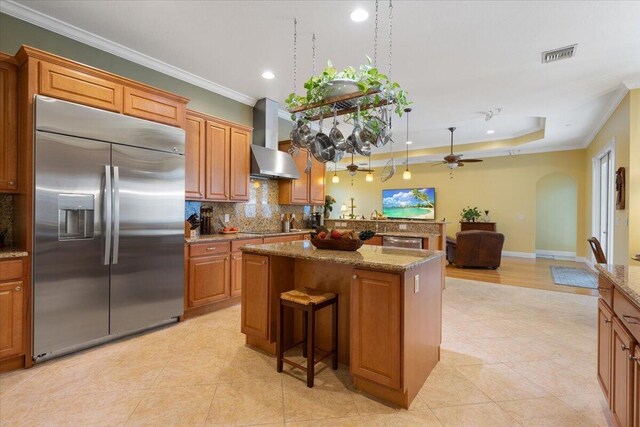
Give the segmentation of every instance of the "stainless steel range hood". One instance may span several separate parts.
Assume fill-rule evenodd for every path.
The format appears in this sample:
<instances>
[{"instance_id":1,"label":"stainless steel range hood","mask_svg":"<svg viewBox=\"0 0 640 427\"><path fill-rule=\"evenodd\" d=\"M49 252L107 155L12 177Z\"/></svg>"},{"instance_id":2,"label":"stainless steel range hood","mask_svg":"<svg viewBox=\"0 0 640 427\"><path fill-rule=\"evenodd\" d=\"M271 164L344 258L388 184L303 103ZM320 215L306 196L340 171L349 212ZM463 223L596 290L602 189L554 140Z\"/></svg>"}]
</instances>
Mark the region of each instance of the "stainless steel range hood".
<instances>
[{"instance_id":1,"label":"stainless steel range hood","mask_svg":"<svg viewBox=\"0 0 640 427\"><path fill-rule=\"evenodd\" d=\"M251 146L251 166L250 173L252 177L283 179L298 179L300 175L292 158L289 154L278 150L278 102L264 98L257 101L253 111L254 115L253 122L254 129L253 134L253 143Z\"/></svg>"}]
</instances>

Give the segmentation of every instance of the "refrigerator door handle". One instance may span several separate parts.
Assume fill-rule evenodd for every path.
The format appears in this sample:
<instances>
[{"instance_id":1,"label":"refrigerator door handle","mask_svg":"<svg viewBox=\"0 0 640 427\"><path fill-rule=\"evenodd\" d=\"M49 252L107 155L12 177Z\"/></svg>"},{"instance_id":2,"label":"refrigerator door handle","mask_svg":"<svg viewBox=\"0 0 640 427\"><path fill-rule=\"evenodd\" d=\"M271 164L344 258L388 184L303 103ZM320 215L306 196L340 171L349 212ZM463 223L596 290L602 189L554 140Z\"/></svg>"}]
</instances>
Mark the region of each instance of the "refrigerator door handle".
<instances>
[{"instance_id":1,"label":"refrigerator door handle","mask_svg":"<svg viewBox=\"0 0 640 427\"><path fill-rule=\"evenodd\" d=\"M105 189L104 193L105 217L105 239L104 258L103 265L109 265L111 252L112 224L112 193L111 170L110 165L105 165Z\"/></svg>"},{"instance_id":2,"label":"refrigerator door handle","mask_svg":"<svg viewBox=\"0 0 640 427\"><path fill-rule=\"evenodd\" d=\"M119 183L119 169L118 165L113 167L114 177L114 192L113 190L114 198L113 202L114 204L114 220L113 233L114 237L113 242L113 264L118 264L119 250L120 221L120 206Z\"/></svg>"}]
</instances>

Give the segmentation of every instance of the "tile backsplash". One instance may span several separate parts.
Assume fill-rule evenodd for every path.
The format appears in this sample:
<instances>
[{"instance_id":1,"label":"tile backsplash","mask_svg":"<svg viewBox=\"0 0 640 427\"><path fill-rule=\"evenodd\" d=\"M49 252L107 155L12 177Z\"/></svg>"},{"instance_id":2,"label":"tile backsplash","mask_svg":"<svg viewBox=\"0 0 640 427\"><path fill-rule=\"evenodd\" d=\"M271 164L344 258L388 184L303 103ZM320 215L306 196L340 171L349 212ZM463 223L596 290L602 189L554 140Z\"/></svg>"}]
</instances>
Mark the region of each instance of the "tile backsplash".
<instances>
[{"instance_id":1,"label":"tile backsplash","mask_svg":"<svg viewBox=\"0 0 640 427\"><path fill-rule=\"evenodd\" d=\"M4 240L4 247L11 247L13 242L13 196L9 194L0 194L0 234L6 230Z\"/></svg>"},{"instance_id":2,"label":"tile backsplash","mask_svg":"<svg viewBox=\"0 0 640 427\"><path fill-rule=\"evenodd\" d=\"M221 221L223 221L226 213L229 217L228 225L237 227L241 230L279 230L281 226L280 215L284 213L292 213L296 216L295 228L306 228L308 218L312 211L311 206L302 206L280 205L278 201L279 188L277 180L258 180L252 179L250 183L250 198L248 202L235 203L219 202L208 202L186 201L185 206L185 219L193 213L200 214L200 206L210 206L213 210L213 225L214 231L218 231L222 228Z\"/></svg>"}]
</instances>

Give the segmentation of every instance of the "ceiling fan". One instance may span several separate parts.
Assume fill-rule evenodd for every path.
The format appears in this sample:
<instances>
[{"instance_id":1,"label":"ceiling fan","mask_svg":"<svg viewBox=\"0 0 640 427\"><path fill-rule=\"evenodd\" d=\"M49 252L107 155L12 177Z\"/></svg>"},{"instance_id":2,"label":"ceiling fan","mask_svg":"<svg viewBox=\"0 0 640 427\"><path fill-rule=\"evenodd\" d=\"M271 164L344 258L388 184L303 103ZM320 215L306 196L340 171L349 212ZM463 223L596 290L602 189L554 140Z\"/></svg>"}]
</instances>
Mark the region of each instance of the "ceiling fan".
<instances>
[{"instance_id":1,"label":"ceiling fan","mask_svg":"<svg viewBox=\"0 0 640 427\"><path fill-rule=\"evenodd\" d=\"M373 171L370 169L365 169L361 168L357 165L354 162L354 155L352 151L352 160L351 164L347 165L346 168L351 176L353 176L358 172L372 173Z\"/></svg>"},{"instance_id":2,"label":"ceiling fan","mask_svg":"<svg viewBox=\"0 0 640 427\"><path fill-rule=\"evenodd\" d=\"M463 154L453 154L453 134L456 128L454 127L449 127L448 129L451 133L451 150L449 155L445 156L443 161L433 164L432 166L442 165L442 164L446 165L449 169L453 169L464 166L465 163L480 162L484 161L479 159L462 159Z\"/></svg>"}]
</instances>

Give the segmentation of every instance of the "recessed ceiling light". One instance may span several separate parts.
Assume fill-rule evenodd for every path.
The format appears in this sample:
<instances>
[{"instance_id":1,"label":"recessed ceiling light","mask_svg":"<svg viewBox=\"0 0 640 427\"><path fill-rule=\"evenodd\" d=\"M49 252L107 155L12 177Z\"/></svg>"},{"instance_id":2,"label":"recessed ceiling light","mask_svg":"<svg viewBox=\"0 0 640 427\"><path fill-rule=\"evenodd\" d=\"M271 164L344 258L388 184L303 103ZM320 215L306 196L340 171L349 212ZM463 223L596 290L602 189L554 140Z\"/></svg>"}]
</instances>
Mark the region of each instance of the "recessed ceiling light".
<instances>
[{"instance_id":1,"label":"recessed ceiling light","mask_svg":"<svg viewBox=\"0 0 640 427\"><path fill-rule=\"evenodd\" d=\"M262 73L262 77L265 79L269 79L268 80L276 78L272 71L267 70Z\"/></svg>"},{"instance_id":2,"label":"recessed ceiling light","mask_svg":"<svg viewBox=\"0 0 640 427\"><path fill-rule=\"evenodd\" d=\"M495 130L487 130L486 133L489 134L494 134L495 132Z\"/></svg>"},{"instance_id":3,"label":"recessed ceiling light","mask_svg":"<svg viewBox=\"0 0 640 427\"><path fill-rule=\"evenodd\" d=\"M357 22L361 22L365 21L368 17L369 16L367 11L363 9L359 8L353 11L350 16L352 21Z\"/></svg>"},{"instance_id":4,"label":"recessed ceiling light","mask_svg":"<svg viewBox=\"0 0 640 427\"><path fill-rule=\"evenodd\" d=\"M407 146L408 145L411 145L412 143L412 141L406 141Z\"/></svg>"}]
</instances>

